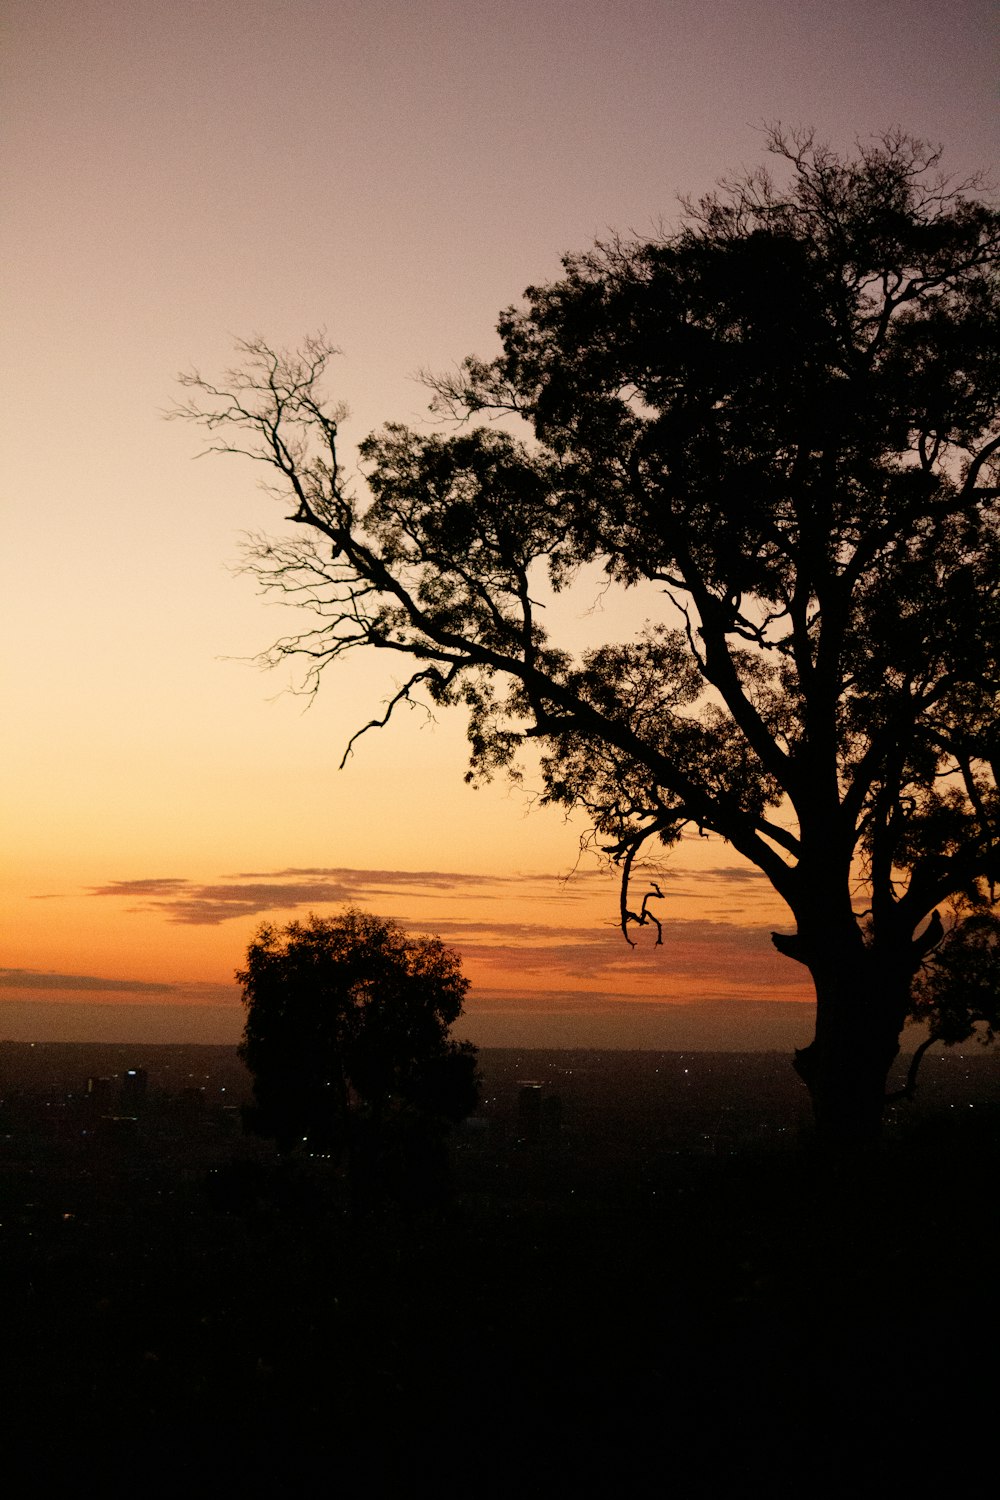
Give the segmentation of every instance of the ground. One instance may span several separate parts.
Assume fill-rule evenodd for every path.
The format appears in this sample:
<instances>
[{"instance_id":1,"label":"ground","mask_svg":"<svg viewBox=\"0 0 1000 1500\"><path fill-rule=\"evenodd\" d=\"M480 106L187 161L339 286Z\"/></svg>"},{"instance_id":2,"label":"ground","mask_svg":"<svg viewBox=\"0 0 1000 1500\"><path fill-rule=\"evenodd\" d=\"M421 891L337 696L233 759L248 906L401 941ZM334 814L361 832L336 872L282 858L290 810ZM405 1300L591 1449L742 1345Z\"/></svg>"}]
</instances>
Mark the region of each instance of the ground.
<instances>
[{"instance_id":1,"label":"ground","mask_svg":"<svg viewBox=\"0 0 1000 1500\"><path fill-rule=\"evenodd\" d=\"M633 1074L634 1107L615 1110L594 1082L574 1088L564 1070L560 1105L535 1118L504 1085L528 1061L547 1098L556 1079L540 1057L510 1060L487 1083L508 1107L454 1144L451 1200L351 1215L334 1168L318 1160L279 1165L267 1147L243 1140L231 1114L212 1140L206 1116L185 1135L204 1145L155 1160L126 1136L103 1143L87 1177L65 1138L7 1154L0 1179L22 1233L6 1235L2 1317L6 1465L26 1460L41 1491L87 1477L103 1494L331 1494L347 1483L385 1494L540 1495L607 1488L620 1495L874 1495L897 1489L971 1497L992 1492L984 1476L996 1416L998 1315L991 1294L1000 1226L995 1185L1000 1146L994 1074L958 1112L946 1096L892 1134L877 1175L863 1192L814 1178L805 1141L747 1138L718 1150L687 1107L688 1137L660 1130L638 1087L653 1063Z\"/></svg>"}]
</instances>

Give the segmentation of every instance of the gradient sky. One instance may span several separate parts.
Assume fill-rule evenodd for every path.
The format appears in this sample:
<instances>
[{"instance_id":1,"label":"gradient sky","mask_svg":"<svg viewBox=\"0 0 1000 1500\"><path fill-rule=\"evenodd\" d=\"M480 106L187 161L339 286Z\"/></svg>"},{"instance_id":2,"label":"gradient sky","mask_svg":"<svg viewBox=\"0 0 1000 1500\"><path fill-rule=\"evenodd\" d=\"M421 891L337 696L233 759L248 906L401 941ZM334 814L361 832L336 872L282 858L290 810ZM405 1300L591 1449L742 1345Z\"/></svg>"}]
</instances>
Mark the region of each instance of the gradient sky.
<instances>
[{"instance_id":1,"label":"gradient sky","mask_svg":"<svg viewBox=\"0 0 1000 1500\"><path fill-rule=\"evenodd\" d=\"M236 1039L242 1015L232 977L256 923L358 903L455 943L474 982L465 1034L493 1045L784 1046L809 1039L801 972L770 950L766 931L784 920L770 889L720 841L686 840L665 869L665 945L627 949L617 931L615 882L587 861L572 876L581 827L506 786L466 789L462 723L409 717L362 741L344 773L336 770L347 738L392 685L381 663L346 663L310 710L247 661L283 630L281 614L233 572L242 532L279 525L250 465L194 456L198 434L164 420L179 369L221 370L239 334L287 345L322 327L343 350L332 395L350 404L354 442L385 420L427 421L417 372L495 349L495 315L529 284L558 274L560 255L612 230L644 232L677 217L677 197L762 160L762 123L810 124L839 147L893 124L946 145L945 165L959 176L997 162L995 7L985 1L782 5L754 0L563 0L329 0L7 0L3 13L4 265L3 883L0 901L0 1038ZM581 594L567 627L577 642L615 634L617 620Z\"/></svg>"}]
</instances>

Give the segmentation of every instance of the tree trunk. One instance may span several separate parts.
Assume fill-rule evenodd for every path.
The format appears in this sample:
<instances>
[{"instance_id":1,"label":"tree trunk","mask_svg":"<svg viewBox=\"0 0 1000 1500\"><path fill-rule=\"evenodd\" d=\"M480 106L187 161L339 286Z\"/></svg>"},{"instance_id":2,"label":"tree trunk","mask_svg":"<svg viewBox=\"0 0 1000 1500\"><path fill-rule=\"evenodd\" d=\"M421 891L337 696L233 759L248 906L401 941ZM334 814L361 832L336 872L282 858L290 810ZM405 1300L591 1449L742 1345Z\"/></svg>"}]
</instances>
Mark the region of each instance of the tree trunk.
<instances>
[{"instance_id":1,"label":"tree trunk","mask_svg":"<svg viewBox=\"0 0 1000 1500\"><path fill-rule=\"evenodd\" d=\"M850 1163L876 1154L881 1137L888 1073L899 1051L899 1037L905 1014L904 985L884 974L869 950L831 957L821 964L810 964L818 998L815 1040L795 1055L795 1067L810 1090L818 1143L821 1155L832 1163Z\"/></svg>"}]
</instances>

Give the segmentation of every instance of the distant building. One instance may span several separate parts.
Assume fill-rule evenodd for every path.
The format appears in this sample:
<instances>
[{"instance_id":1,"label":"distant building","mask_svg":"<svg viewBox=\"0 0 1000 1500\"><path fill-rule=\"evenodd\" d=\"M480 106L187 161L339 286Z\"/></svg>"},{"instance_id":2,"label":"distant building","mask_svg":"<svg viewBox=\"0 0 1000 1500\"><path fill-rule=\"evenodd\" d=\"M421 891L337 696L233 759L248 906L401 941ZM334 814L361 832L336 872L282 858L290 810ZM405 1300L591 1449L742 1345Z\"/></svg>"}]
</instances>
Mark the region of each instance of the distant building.
<instances>
[{"instance_id":1,"label":"distant building","mask_svg":"<svg viewBox=\"0 0 1000 1500\"><path fill-rule=\"evenodd\" d=\"M133 1147L139 1143L138 1121L136 1116L115 1115L102 1115L97 1123L97 1137L102 1144L120 1147Z\"/></svg>"},{"instance_id":2,"label":"distant building","mask_svg":"<svg viewBox=\"0 0 1000 1500\"><path fill-rule=\"evenodd\" d=\"M538 1142L542 1132L543 1100L543 1087L540 1082L528 1080L518 1082L517 1136L520 1140L530 1143Z\"/></svg>"},{"instance_id":3,"label":"distant building","mask_svg":"<svg viewBox=\"0 0 1000 1500\"><path fill-rule=\"evenodd\" d=\"M176 1105L181 1115L189 1120L201 1118L205 1114L206 1106L206 1093L204 1087L195 1085L186 1087L176 1096Z\"/></svg>"},{"instance_id":4,"label":"distant building","mask_svg":"<svg viewBox=\"0 0 1000 1500\"><path fill-rule=\"evenodd\" d=\"M146 1098L148 1079L147 1071L143 1068L129 1068L121 1078L120 1100L123 1111L130 1112L137 1110L144 1104Z\"/></svg>"},{"instance_id":5,"label":"distant building","mask_svg":"<svg viewBox=\"0 0 1000 1500\"><path fill-rule=\"evenodd\" d=\"M488 1119L478 1115L473 1115L465 1118L459 1125L457 1135L461 1144L468 1145L482 1146L488 1144L493 1133L492 1127L493 1123Z\"/></svg>"},{"instance_id":6,"label":"distant building","mask_svg":"<svg viewBox=\"0 0 1000 1500\"><path fill-rule=\"evenodd\" d=\"M542 1107L542 1114L541 1127L543 1139L550 1142L558 1141L562 1135L562 1100L558 1094L552 1094L545 1097Z\"/></svg>"},{"instance_id":7,"label":"distant building","mask_svg":"<svg viewBox=\"0 0 1000 1500\"><path fill-rule=\"evenodd\" d=\"M103 1112L109 1110L115 1101L116 1090L115 1089L116 1081L114 1077L92 1075L87 1079L86 1097L89 1105Z\"/></svg>"}]
</instances>

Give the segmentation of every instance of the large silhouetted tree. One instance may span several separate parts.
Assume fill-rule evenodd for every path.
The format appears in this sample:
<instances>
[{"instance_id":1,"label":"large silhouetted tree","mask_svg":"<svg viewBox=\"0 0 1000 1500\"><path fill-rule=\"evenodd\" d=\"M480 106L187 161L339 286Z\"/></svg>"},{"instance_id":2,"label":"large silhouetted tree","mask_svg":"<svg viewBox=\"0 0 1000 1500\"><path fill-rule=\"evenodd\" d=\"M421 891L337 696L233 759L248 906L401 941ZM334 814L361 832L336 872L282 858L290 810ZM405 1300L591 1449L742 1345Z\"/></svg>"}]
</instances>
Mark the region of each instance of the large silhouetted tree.
<instances>
[{"instance_id":1,"label":"large silhouetted tree","mask_svg":"<svg viewBox=\"0 0 1000 1500\"><path fill-rule=\"evenodd\" d=\"M187 413L216 435L212 446L265 460L291 504L292 535L257 545L250 562L264 583L307 605L311 617L269 657L301 656L312 684L345 652L375 647L411 665L380 723L415 692L467 710L475 771L511 768L525 740L538 744L548 799L585 810L625 879L644 844L671 845L689 826L720 835L769 879L796 924L775 946L810 971L817 995L815 1040L796 1056L824 1140L844 1148L874 1140L916 972L943 932L938 911L954 897L988 908L997 876L1000 646L998 218L975 183L951 186L938 175L938 152L893 133L843 159L808 136L772 132L778 175L757 171L688 206L680 229L648 241L616 240L564 261L564 275L500 317L501 353L432 382L436 413L465 423L443 437L390 425L361 444L367 499L354 499L339 467L336 411L323 404L318 386L333 349L319 338L291 356L247 342L242 366L217 385L190 374ZM575 656L546 633L545 595L599 569L616 585L656 584L663 608L632 638Z\"/></svg>"},{"instance_id":2,"label":"large silhouetted tree","mask_svg":"<svg viewBox=\"0 0 1000 1500\"><path fill-rule=\"evenodd\" d=\"M460 1014L468 986L457 954L436 938L409 938L397 924L352 908L335 918L314 917L279 930L264 924L249 946L245 968L237 972L247 1013L240 1053L253 1078L255 1105L251 1118L254 1128L287 1152L304 1144L311 1152L347 1157L356 1186L376 1192L409 1171L411 1178L445 1128L463 1119L476 1105L478 1085L475 1048L449 1039L449 1030Z\"/></svg>"}]
</instances>

